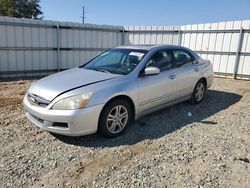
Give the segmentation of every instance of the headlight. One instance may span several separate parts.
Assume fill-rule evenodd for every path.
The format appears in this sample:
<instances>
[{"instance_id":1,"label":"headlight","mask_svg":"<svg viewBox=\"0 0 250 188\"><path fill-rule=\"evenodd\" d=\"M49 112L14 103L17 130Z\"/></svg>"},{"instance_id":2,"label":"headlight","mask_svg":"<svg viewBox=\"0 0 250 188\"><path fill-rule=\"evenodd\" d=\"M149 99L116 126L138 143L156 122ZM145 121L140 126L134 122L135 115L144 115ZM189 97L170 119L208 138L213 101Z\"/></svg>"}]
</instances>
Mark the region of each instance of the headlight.
<instances>
[{"instance_id":1,"label":"headlight","mask_svg":"<svg viewBox=\"0 0 250 188\"><path fill-rule=\"evenodd\" d=\"M62 99L55 103L52 107L52 109L59 110L64 110L79 109L83 108L89 101L92 95L92 93L89 93L85 94L77 95L69 97Z\"/></svg>"}]
</instances>

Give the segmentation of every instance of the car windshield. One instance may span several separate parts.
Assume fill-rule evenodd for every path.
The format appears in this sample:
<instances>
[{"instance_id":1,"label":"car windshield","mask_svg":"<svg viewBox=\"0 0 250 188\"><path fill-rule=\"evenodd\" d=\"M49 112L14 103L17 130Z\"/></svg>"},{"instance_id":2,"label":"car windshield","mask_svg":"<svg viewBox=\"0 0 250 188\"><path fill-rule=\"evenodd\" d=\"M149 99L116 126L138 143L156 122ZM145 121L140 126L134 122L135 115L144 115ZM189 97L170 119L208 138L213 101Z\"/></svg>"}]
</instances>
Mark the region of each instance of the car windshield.
<instances>
[{"instance_id":1,"label":"car windshield","mask_svg":"<svg viewBox=\"0 0 250 188\"><path fill-rule=\"evenodd\" d=\"M145 50L123 49L113 49L103 53L90 61L85 65L81 66L81 68L84 68L90 70L100 71L108 73L119 74L126 75L133 71L142 60L145 55L148 52Z\"/></svg>"}]
</instances>

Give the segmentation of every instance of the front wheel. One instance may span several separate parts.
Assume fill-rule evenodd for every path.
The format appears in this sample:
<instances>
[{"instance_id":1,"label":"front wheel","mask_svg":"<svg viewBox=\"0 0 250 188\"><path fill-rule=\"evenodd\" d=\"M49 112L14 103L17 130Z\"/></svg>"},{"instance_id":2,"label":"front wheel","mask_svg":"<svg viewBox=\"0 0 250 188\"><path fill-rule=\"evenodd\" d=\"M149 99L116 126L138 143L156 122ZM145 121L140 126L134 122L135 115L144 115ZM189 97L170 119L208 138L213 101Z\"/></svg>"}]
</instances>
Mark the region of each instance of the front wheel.
<instances>
[{"instance_id":1,"label":"front wheel","mask_svg":"<svg viewBox=\"0 0 250 188\"><path fill-rule=\"evenodd\" d=\"M123 133L125 130L131 118L131 110L130 106L127 101L119 99L108 104L103 110L100 117L99 122L98 129L101 134L107 137L115 137Z\"/></svg>"},{"instance_id":2,"label":"front wheel","mask_svg":"<svg viewBox=\"0 0 250 188\"><path fill-rule=\"evenodd\" d=\"M204 98L205 93L206 89L205 82L203 80L199 80L201 81L198 81L194 89L192 96L191 101L193 104L197 104L201 102L202 102L202 101Z\"/></svg>"}]
</instances>

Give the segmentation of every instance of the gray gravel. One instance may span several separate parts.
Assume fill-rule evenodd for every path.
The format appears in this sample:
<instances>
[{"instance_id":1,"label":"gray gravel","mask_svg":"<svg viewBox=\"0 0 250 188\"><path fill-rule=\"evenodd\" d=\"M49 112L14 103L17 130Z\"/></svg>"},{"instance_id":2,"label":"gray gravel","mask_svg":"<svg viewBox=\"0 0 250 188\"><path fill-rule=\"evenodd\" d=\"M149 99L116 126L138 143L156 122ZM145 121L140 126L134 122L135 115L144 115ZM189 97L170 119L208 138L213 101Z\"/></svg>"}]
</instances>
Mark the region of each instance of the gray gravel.
<instances>
[{"instance_id":1,"label":"gray gravel","mask_svg":"<svg viewBox=\"0 0 250 188\"><path fill-rule=\"evenodd\" d=\"M117 138L111 139L106 139L97 134L83 137L73 138L53 135L36 127L25 118L22 109L22 98L32 81L16 81L0 83L0 165L0 187L106 187L249 187L250 181L250 81L235 81L228 79L215 79L213 87L208 90L205 100L201 104L194 106L186 102L171 107L144 117L130 125L125 134Z\"/></svg>"}]
</instances>

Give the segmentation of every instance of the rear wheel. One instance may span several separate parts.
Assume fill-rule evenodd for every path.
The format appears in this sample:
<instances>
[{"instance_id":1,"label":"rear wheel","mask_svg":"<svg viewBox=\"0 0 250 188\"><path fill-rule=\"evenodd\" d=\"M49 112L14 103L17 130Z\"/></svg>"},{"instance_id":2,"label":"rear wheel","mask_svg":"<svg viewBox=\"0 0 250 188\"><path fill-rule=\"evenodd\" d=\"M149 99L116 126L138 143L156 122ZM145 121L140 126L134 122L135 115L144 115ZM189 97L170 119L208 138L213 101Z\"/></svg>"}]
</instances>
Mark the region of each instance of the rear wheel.
<instances>
[{"instance_id":1,"label":"rear wheel","mask_svg":"<svg viewBox=\"0 0 250 188\"><path fill-rule=\"evenodd\" d=\"M131 118L131 109L129 104L127 101L119 99L108 104L103 110L100 117L99 122L98 129L101 134L107 137L115 137L122 134L125 130Z\"/></svg>"},{"instance_id":2,"label":"rear wheel","mask_svg":"<svg viewBox=\"0 0 250 188\"><path fill-rule=\"evenodd\" d=\"M198 81L194 89L191 100L193 104L197 104L201 102L202 102L202 101L204 98L205 93L206 89L206 86L204 81L203 80L199 80L201 81Z\"/></svg>"}]
</instances>

